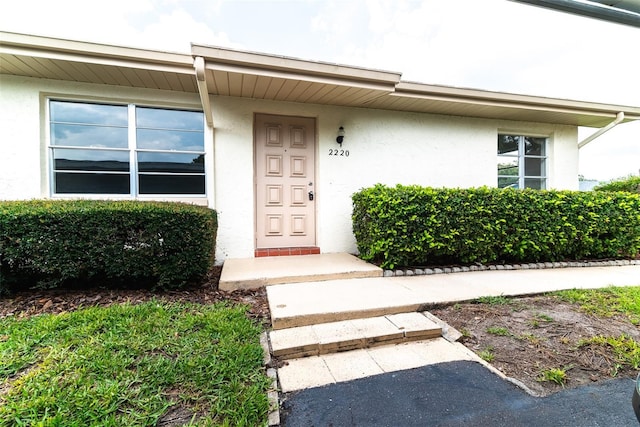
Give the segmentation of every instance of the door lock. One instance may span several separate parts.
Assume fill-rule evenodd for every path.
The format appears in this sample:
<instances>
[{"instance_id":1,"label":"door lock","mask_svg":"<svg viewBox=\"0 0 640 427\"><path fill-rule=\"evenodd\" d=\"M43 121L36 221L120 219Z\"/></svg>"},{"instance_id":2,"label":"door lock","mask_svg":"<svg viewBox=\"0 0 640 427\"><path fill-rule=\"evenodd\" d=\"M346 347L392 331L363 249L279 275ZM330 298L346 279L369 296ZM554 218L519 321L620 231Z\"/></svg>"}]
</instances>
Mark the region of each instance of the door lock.
<instances>
[{"instance_id":1,"label":"door lock","mask_svg":"<svg viewBox=\"0 0 640 427\"><path fill-rule=\"evenodd\" d=\"M313 191L309 191L308 196L309 196L309 200L312 201L314 200L314 195Z\"/></svg>"}]
</instances>

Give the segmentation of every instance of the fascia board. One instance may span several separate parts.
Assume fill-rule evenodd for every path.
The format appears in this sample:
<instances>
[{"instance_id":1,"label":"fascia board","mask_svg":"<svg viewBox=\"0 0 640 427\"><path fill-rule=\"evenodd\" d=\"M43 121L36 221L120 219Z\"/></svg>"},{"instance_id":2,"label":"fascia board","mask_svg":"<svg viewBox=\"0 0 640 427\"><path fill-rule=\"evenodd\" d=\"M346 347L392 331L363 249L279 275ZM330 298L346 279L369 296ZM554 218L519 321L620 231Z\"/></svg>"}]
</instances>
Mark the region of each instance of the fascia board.
<instances>
[{"instance_id":1,"label":"fascia board","mask_svg":"<svg viewBox=\"0 0 640 427\"><path fill-rule=\"evenodd\" d=\"M193 62L192 56L188 54L175 53L142 49L107 45L37 36L13 33L0 32L0 47L4 49L11 49L24 52L33 55L63 55L67 58L73 57L76 62L89 62L84 59L95 61L99 58L122 61L122 63L131 62L135 63L156 65L161 64L177 67L184 66L191 69Z\"/></svg>"},{"instance_id":2,"label":"fascia board","mask_svg":"<svg viewBox=\"0 0 640 427\"><path fill-rule=\"evenodd\" d=\"M186 57L192 62L187 65L179 65L163 62L159 63L144 61L139 61L134 58L111 57L101 56L93 56L86 53L81 55L67 52L51 51L28 48L20 48L10 47L2 45L0 48L0 53L13 55L47 59L57 61L79 62L79 63L129 68L155 71L175 73L190 75L193 74L192 60L190 56Z\"/></svg>"},{"instance_id":3,"label":"fascia board","mask_svg":"<svg viewBox=\"0 0 640 427\"><path fill-rule=\"evenodd\" d=\"M396 92L392 95L396 96L437 100L474 104L536 110L540 111L561 112L615 118L620 111L625 113L625 122L640 119L640 107L625 106L542 97L460 88L430 85L408 82L401 82L396 87Z\"/></svg>"},{"instance_id":4,"label":"fascia board","mask_svg":"<svg viewBox=\"0 0 640 427\"><path fill-rule=\"evenodd\" d=\"M326 77L379 84L394 85L400 81L401 73L384 71L313 61L301 60L301 59L250 52L240 51L216 47L192 44L192 56L203 56L207 63L223 64L244 67L250 69L259 69L265 71L275 71L303 75L325 76Z\"/></svg>"}]
</instances>

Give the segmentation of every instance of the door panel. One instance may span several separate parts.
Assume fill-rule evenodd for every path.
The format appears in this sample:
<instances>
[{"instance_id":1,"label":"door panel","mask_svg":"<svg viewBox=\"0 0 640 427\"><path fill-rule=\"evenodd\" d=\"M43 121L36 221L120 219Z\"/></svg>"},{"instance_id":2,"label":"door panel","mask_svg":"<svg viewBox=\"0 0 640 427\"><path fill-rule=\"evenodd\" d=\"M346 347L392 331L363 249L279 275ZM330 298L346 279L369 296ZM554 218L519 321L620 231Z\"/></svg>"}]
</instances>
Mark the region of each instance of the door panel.
<instances>
[{"instance_id":1,"label":"door panel","mask_svg":"<svg viewBox=\"0 0 640 427\"><path fill-rule=\"evenodd\" d=\"M256 224L256 248L304 247L316 245L315 222L315 202L310 196L311 191L315 196L315 118L306 118L257 114L255 122Z\"/></svg>"}]
</instances>

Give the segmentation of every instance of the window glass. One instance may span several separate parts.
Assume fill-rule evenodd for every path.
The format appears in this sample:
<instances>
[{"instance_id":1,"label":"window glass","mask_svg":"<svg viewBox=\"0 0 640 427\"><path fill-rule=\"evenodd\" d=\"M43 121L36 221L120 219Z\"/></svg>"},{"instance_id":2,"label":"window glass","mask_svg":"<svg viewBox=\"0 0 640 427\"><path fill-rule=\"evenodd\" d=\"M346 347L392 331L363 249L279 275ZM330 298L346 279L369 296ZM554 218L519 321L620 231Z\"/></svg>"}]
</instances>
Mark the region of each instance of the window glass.
<instances>
[{"instance_id":1,"label":"window glass","mask_svg":"<svg viewBox=\"0 0 640 427\"><path fill-rule=\"evenodd\" d=\"M90 173L73 173L55 172L55 192L59 194L130 194L130 174L112 174Z\"/></svg>"},{"instance_id":2,"label":"window glass","mask_svg":"<svg viewBox=\"0 0 640 427\"><path fill-rule=\"evenodd\" d=\"M58 171L63 170L102 171L118 171L127 172L130 170L129 165L129 154L127 151L103 150L87 150L65 149L53 149L54 165L54 169Z\"/></svg>"},{"instance_id":3,"label":"window glass","mask_svg":"<svg viewBox=\"0 0 640 427\"><path fill-rule=\"evenodd\" d=\"M203 132L185 131L159 130L155 129L137 129L137 145L139 149L164 150L195 151L202 152L204 149L204 136Z\"/></svg>"},{"instance_id":4,"label":"window glass","mask_svg":"<svg viewBox=\"0 0 640 427\"><path fill-rule=\"evenodd\" d=\"M530 155L545 156L545 150L546 140L543 138L524 137L525 147L525 155Z\"/></svg>"},{"instance_id":5,"label":"window glass","mask_svg":"<svg viewBox=\"0 0 640 427\"><path fill-rule=\"evenodd\" d=\"M520 140L520 136L504 135L499 135L498 140L498 154L511 154L518 155L518 145Z\"/></svg>"},{"instance_id":6,"label":"window glass","mask_svg":"<svg viewBox=\"0 0 640 427\"><path fill-rule=\"evenodd\" d=\"M52 189L55 194L128 194L135 197L140 194L195 195L205 195L204 117L202 112L142 107L131 105L114 105L50 100L49 105L50 118L49 151L51 158ZM135 120L128 121L135 114Z\"/></svg>"},{"instance_id":7,"label":"window glass","mask_svg":"<svg viewBox=\"0 0 640 427\"><path fill-rule=\"evenodd\" d=\"M136 112L136 128L170 129L177 130L189 130L202 131L204 125L203 112L184 111L165 109L137 107Z\"/></svg>"},{"instance_id":8,"label":"window glass","mask_svg":"<svg viewBox=\"0 0 640 427\"><path fill-rule=\"evenodd\" d=\"M543 158L534 158L524 157L524 175L528 177L531 176L536 176L540 177L545 175L545 162Z\"/></svg>"},{"instance_id":9,"label":"window glass","mask_svg":"<svg viewBox=\"0 0 640 427\"><path fill-rule=\"evenodd\" d=\"M499 134L497 148L497 164L498 188L527 188L544 189L546 186L546 138L514 135Z\"/></svg>"},{"instance_id":10,"label":"window glass","mask_svg":"<svg viewBox=\"0 0 640 427\"><path fill-rule=\"evenodd\" d=\"M525 184L525 188L529 188L536 189L540 190L545 189L545 183L544 179L525 178L524 182Z\"/></svg>"},{"instance_id":11,"label":"window glass","mask_svg":"<svg viewBox=\"0 0 640 427\"><path fill-rule=\"evenodd\" d=\"M498 187L501 188L519 188L519 178L516 176L500 176L498 179Z\"/></svg>"},{"instance_id":12,"label":"window glass","mask_svg":"<svg viewBox=\"0 0 640 427\"><path fill-rule=\"evenodd\" d=\"M204 173L204 155L190 154L141 152L137 154L138 162L138 170L141 172L158 172L181 173Z\"/></svg>"},{"instance_id":13,"label":"window glass","mask_svg":"<svg viewBox=\"0 0 640 427\"><path fill-rule=\"evenodd\" d=\"M497 160L498 162L497 167L498 171L498 175L513 175L518 176L518 172L519 168L518 163L518 157L512 157L498 156Z\"/></svg>"},{"instance_id":14,"label":"window glass","mask_svg":"<svg viewBox=\"0 0 640 427\"><path fill-rule=\"evenodd\" d=\"M124 105L109 105L60 101L50 101L50 118L51 122L76 123L101 125L122 126L126 127L128 124L128 107Z\"/></svg>"},{"instance_id":15,"label":"window glass","mask_svg":"<svg viewBox=\"0 0 640 427\"><path fill-rule=\"evenodd\" d=\"M127 128L111 127L88 125L76 125L53 123L51 125L51 144L61 146L83 147L106 148L128 148L128 139Z\"/></svg>"},{"instance_id":16,"label":"window glass","mask_svg":"<svg viewBox=\"0 0 640 427\"><path fill-rule=\"evenodd\" d=\"M191 195L204 194L205 190L205 179L204 175L162 175L140 174L139 179L140 194L176 194Z\"/></svg>"}]
</instances>

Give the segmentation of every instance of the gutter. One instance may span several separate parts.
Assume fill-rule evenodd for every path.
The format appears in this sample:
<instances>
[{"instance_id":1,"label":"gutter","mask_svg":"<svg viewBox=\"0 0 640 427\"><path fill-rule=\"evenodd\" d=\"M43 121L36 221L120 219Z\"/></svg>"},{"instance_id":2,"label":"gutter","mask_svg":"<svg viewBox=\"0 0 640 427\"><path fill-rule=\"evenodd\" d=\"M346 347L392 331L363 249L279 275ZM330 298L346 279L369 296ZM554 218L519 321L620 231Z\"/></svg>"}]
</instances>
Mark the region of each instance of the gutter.
<instances>
[{"instance_id":1,"label":"gutter","mask_svg":"<svg viewBox=\"0 0 640 427\"><path fill-rule=\"evenodd\" d=\"M616 126L623 121L625 117L624 112L620 112L616 114L616 119L590 136L578 143L578 149L582 148L592 141L599 137Z\"/></svg>"}]
</instances>

